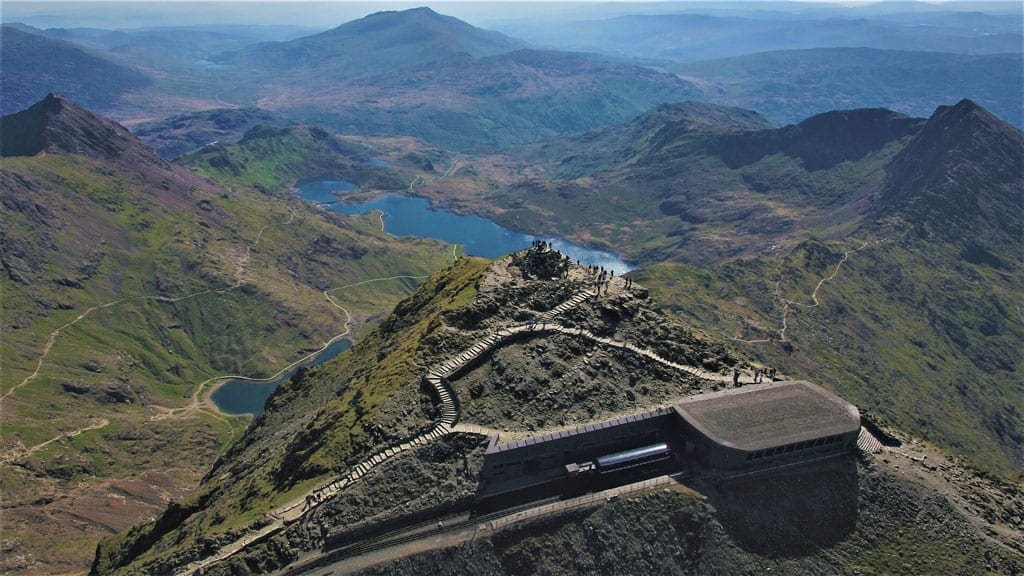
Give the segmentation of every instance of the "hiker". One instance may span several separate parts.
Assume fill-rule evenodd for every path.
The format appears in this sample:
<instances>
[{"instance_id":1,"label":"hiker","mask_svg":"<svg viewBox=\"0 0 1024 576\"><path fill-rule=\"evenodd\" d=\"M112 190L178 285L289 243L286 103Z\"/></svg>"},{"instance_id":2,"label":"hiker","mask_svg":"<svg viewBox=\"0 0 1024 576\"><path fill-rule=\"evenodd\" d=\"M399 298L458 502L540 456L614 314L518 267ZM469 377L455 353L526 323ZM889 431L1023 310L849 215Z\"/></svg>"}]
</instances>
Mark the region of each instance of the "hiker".
<instances>
[{"instance_id":1,"label":"hiker","mask_svg":"<svg viewBox=\"0 0 1024 576\"><path fill-rule=\"evenodd\" d=\"M732 378L734 387L739 387L739 373L738 369L734 368L732 375Z\"/></svg>"}]
</instances>

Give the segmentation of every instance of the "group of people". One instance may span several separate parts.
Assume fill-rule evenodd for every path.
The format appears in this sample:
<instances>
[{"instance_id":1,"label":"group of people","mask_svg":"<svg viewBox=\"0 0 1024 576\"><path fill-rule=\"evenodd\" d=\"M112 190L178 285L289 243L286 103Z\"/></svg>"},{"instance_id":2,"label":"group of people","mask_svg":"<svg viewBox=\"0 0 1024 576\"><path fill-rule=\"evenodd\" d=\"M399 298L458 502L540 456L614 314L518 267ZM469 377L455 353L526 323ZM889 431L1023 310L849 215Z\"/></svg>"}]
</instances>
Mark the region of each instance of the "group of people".
<instances>
[{"instance_id":1,"label":"group of people","mask_svg":"<svg viewBox=\"0 0 1024 576\"><path fill-rule=\"evenodd\" d=\"M594 279L595 286L599 295L603 287L607 295L611 280L615 274L614 270L608 269L607 271L603 266L595 265L587 265L587 271ZM624 276L625 288L631 288L633 283L632 279ZM577 266L581 266L580 260L576 261Z\"/></svg>"},{"instance_id":2,"label":"group of people","mask_svg":"<svg viewBox=\"0 0 1024 576\"><path fill-rule=\"evenodd\" d=\"M755 384L764 382L766 378L770 381L775 381L776 373L777 373L775 368L764 368L755 370L754 380L753 381ZM742 386L740 379L740 372L738 368L734 368L732 374L733 387L738 387Z\"/></svg>"}]
</instances>

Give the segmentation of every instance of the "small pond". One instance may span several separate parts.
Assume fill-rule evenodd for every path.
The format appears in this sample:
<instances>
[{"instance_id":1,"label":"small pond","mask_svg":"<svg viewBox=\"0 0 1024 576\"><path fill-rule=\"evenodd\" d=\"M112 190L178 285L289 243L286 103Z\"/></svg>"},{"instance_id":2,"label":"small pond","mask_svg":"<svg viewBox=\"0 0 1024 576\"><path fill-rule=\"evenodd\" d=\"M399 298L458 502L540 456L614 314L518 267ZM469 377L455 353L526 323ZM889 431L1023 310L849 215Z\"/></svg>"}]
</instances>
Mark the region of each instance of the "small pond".
<instances>
[{"instance_id":1,"label":"small pond","mask_svg":"<svg viewBox=\"0 0 1024 576\"><path fill-rule=\"evenodd\" d=\"M263 412L265 402L278 385L288 380L298 370L297 366L280 377L272 381L262 382L256 382L234 379L226 381L215 389L211 395L211 399L217 407L223 412L234 415L249 414L257 415ZM303 366L311 367L320 365L332 359L352 346L350 340L341 339L331 344Z\"/></svg>"}]
</instances>

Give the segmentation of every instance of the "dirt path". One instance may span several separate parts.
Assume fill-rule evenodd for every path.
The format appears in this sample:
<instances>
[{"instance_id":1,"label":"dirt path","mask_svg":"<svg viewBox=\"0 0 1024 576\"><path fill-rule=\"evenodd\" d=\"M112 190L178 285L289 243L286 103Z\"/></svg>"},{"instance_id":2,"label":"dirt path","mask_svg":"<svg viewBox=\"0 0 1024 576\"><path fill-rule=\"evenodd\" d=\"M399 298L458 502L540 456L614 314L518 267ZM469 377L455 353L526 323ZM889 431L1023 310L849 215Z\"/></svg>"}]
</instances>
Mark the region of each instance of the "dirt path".
<instances>
[{"instance_id":1,"label":"dirt path","mask_svg":"<svg viewBox=\"0 0 1024 576\"><path fill-rule=\"evenodd\" d=\"M788 329L788 322L791 306L806 309L812 309L821 305L818 296L819 292L824 285L837 277L842 267L848 260L851 255L862 250L873 243L863 242L860 247L846 250L840 260L835 266L831 274L820 279L811 295L812 303L808 304L799 302L782 297L781 292L781 279L775 283L775 291L779 300L783 305L780 329L778 331L778 338L747 339L735 338L729 338L730 341L752 344L760 344L776 342L787 342L786 333ZM877 240L874 244L881 242Z\"/></svg>"},{"instance_id":2,"label":"dirt path","mask_svg":"<svg viewBox=\"0 0 1024 576\"><path fill-rule=\"evenodd\" d=\"M458 423L458 406L449 382L483 355L525 335L538 335L558 333L585 338L600 344L630 351L677 370L685 372L699 378L720 382L730 381L730 377L708 373L698 368L672 362L649 350L638 347L627 342L601 337L583 329L566 327L547 321L581 304L588 299L597 296L596 292L585 290L574 295L548 313L544 321L503 327L492 331L477 339L463 351L439 362L427 370L424 380L434 388L442 404L441 417L428 432L396 445L384 448L351 468L346 474L337 476L313 488L303 495L265 515L266 523L257 529L224 546L211 556L194 562L185 567L183 574L196 574L207 566L225 559L253 544L275 534L291 523L297 521L379 466L403 452L417 448L456 431L490 435L494 433L514 436L522 433L497 431L470 423ZM374 279L337 288L332 291L383 279ZM348 314L346 310L331 299L332 303Z\"/></svg>"},{"instance_id":3,"label":"dirt path","mask_svg":"<svg viewBox=\"0 0 1024 576\"><path fill-rule=\"evenodd\" d=\"M72 431L59 434L51 439L41 443L22 451L16 451L3 457L0 462L7 463L13 462L15 459L28 457L54 442L63 439L71 439L87 431L99 429L106 427L110 423L108 419L97 419L93 424Z\"/></svg>"},{"instance_id":4,"label":"dirt path","mask_svg":"<svg viewBox=\"0 0 1024 576\"><path fill-rule=\"evenodd\" d=\"M782 326L779 331L779 340L786 343L786 332L788 328L788 318L791 305L806 309L813 309L820 305L818 294L823 285L835 279L843 265L847 262L851 254L858 252L868 246L869 242L865 242L859 247L854 249L846 250L840 260L836 265L831 275L822 278L817 284L811 296L813 304L805 304L787 299L782 299L784 305L782 319Z\"/></svg>"}]
</instances>

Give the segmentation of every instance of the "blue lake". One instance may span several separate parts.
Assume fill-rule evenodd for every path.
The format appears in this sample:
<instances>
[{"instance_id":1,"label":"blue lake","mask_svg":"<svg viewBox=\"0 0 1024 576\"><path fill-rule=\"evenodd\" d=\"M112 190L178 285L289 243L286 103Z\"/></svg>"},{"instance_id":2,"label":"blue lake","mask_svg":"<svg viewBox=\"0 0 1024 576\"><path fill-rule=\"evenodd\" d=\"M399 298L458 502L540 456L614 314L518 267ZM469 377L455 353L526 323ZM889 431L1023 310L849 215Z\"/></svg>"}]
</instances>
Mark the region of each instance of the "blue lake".
<instances>
[{"instance_id":1,"label":"blue lake","mask_svg":"<svg viewBox=\"0 0 1024 576\"><path fill-rule=\"evenodd\" d=\"M578 260L585 265L597 265L621 275L634 268L613 253L583 247L559 238L531 235L507 229L488 219L472 215L460 215L441 208L431 208L429 201L422 198L388 195L380 196L368 202L356 204L343 203L331 193L350 191L358 188L353 183L337 180L320 180L298 184L299 197L312 202L321 203L326 209L353 215L379 210L384 212L385 231L396 236L415 236L431 238L462 246L467 255L495 258L530 246L534 240L544 240L574 261Z\"/></svg>"},{"instance_id":2,"label":"blue lake","mask_svg":"<svg viewBox=\"0 0 1024 576\"><path fill-rule=\"evenodd\" d=\"M488 219L471 215L460 215L441 208L432 208L426 199L391 195L380 196L368 202L357 204L347 204L339 201L335 194L356 190L357 185L339 180L319 180L298 184L299 198L319 204L326 209L353 215L362 214L372 210L383 210L386 231L396 236L415 236L431 238L462 246L466 254L488 258L494 258L531 246L534 240L544 240L574 261L578 260L585 265L597 265L621 275L634 268L614 254L577 245L559 238L531 235L509 230ZM292 371L271 382L252 382L241 380L228 380L211 394L211 399L221 411L230 414L259 414L263 412L265 401L279 384L289 379L296 370ZM341 340L328 347L306 365L315 366L328 361L350 347L350 341Z\"/></svg>"},{"instance_id":3,"label":"blue lake","mask_svg":"<svg viewBox=\"0 0 1024 576\"><path fill-rule=\"evenodd\" d=\"M263 412L265 402L278 385L292 377L299 367L296 367L275 380L266 382L255 382L233 379L225 382L214 390L210 398L221 412L234 415L249 414L257 415ZM352 346L349 340L340 340L333 343L308 362L302 365L308 367L317 366L332 359Z\"/></svg>"}]
</instances>

